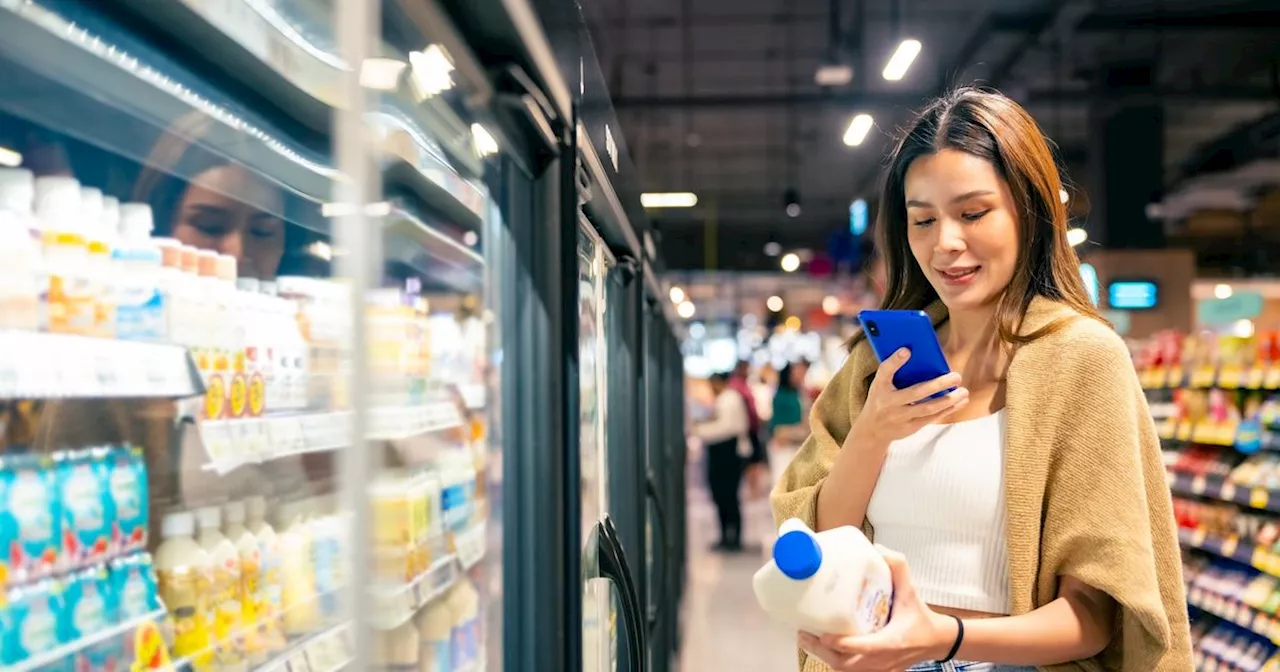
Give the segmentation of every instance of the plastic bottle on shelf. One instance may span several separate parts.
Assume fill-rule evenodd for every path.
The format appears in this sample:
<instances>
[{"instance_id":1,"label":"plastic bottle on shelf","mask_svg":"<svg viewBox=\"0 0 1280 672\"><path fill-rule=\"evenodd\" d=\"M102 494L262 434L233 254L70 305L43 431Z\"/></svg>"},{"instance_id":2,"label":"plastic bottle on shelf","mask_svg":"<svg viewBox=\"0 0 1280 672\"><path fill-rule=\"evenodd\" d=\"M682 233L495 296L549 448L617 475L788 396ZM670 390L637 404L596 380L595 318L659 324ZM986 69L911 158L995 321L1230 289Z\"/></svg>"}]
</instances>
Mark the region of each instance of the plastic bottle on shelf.
<instances>
[{"instance_id":1,"label":"plastic bottle on shelf","mask_svg":"<svg viewBox=\"0 0 1280 672\"><path fill-rule=\"evenodd\" d=\"M419 671L424 672L438 672L457 669L452 660L451 654L453 627L453 612L443 599L434 599L418 614L416 622L421 649Z\"/></svg>"},{"instance_id":2,"label":"plastic bottle on shelf","mask_svg":"<svg viewBox=\"0 0 1280 672\"><path fill-rule=\"evenodd\" d=\"M473 665L478 662L481 645L479 618L479 596L469 578L464 574L457 581L449 591L445 599L452 616L451 653L452 662L455 668Z\"/></svg>"},{"instance_id":3,"label":"plastic bottle on shelf","mask_svg":"<svg viewBox=\"0 0 1280 672\"><path fill-rule=\"evenodd\" d=\"M115 309L117 276L112 269L112 247L116 239L115 222L110 221L105 199L101 191L95 188L85 187L81 189L83 212L81 225L84 231L88 262L88 271L94 311L92 334L101 337L113 337L115 328Z\"/></svg>"},{"instance_id":4,"label":"plastic bottle on shelf","mask_svg":"<svg viewBox=\"0 0 1280 672\"><path fill-rule=\"evenodd\" d=\"M43 251L36 237L39 229L32 211L34 196L34 177L29 170L10 168L0 168L0 329L17 329L34 330L42 328L43 300L47 285L44 269Z\"/></svg>"},{"instance_id":5,"label":"plastic bottle on shelf","mask_svg":"<svg viewBox=\"0 0 1280 672\"><path fill-rule=\"evenodd\" d=\"M257 544L260 570L259 589L255 604L258 622L258 631L267 653L275 653L283 650L285 642L281 620L282 608L282 578L278 536L266 519L266 500L259 495L245 500L246 518L246 528L253 536Z\"/></svg>"},{"instance_id":6,"label":"plastic bottle on shelf","mask_svg":"<svg viewBox=\"0 0 1280 672\"><path fill-rule=\"evenodd\" d=\"M44 253L49 274L48 305L48 330L61 333L92 334L95 321L95 306L88 261L89 255L83 223L84 210L79 183L73 178L62 176L48 176L35 179L36 212L42 224Z\"/></svg>"},{"instance_id":7,"label":"plastic bottle on shelf","mask_svg":"<svg viewBox=\"0 0 1280 672\"><path fill-rule=\"evenodd\" d=\"M314 560L310 530L306 520L304 506L297 502L284 502L277 507L277 525L279 529L279 544L281 563L282 603L282 618L285 634L289 637L297 637L309 634L317 628L319 621Z\"/></svg>"},{"instance_id":8,"label":"plastic bottle on shelf","mask_svg":"<svg viewBox=\"0 0 1280 672\"><path fill-rule=\"evenodd\" d=\"M421 644L418 631L411 621L389 631L375 631L373 657L374 669L389 671L415 671L420 669Z\"/></svg>"},{"instance_id":9,"label":"plastic bottle on shelf","mask_svg":"<svg viewBox=\"0 0 1280 672\"><path fill-rule=\"evenodd\" d=\"M312 541L312 553L315 572L316 589L321 613L325 619L336 617L338 610L338 594L343 582L340 565L342 550L339 537L338 520L326 498L316 497L301 501L301 505L305 508L305 519Z\"/></svg>"},{"instance_id":10,"label":"plastic bottle on shelf","mask_svg":"<svg viewBox=\"0 0 1280 672\"><path fill-rule=\"evenodd\" d=\"M846 526L815 533L797 518L782 523L770 560L753 576L753 588L760 606L777 620L797 629L817 634L861 635L880 630L888 620L892 602L892 580L889 568L879 552L856 527Z\"/></svg>"},{"instance_id":11,"label":"plastic bottle on shelf","mask_svg":"<svg viewBox=\"0 0 1280 672\"><path fill-rule=\"evenodd\" d=\"M151 208L146 204L127 203L119 207L119 239L112 252L113 268L117 278L116 311L116 336L121 339L140 340L163 340L169 338L166 320L166 307L160 287L164 258L160 248L150 236L154 226Z\"/></svg>"},{"instance_id":12,"label":"plastic bottle on shelf","mask_svg":"<svg viewBox=\"0 0 1280 672\"><path fill-rule=\"evenodd\" d=\"M246 656L251 665L259 665L267 659L266 645L261 636L260 613L264 612L265 596L261 578L261 552L257 540L245 525L247 515L245 501L232 501L224 506L225 535L236 548L239 556L241 583L241 625L243 636L242 640Z\"/></svg>"},{"instance_id":13,"label":"plastic bottle on shelf","mask_svg":"<svg viewBox=\"0 0 1280 672\"><path fill-rule=\"evenodd\" d=\"M188 658L196 672L209 672L214 669L214 654L212 634L213 611L209 607L212 566L210 555L194 540L195 520L191 512L177 512L166 515L162 520L161 533L163 541L155 551L154 562L160 596L167 608L173 634L172 653L176 658Z\"/></svg>"},{"instance_id":14,"label":"plastic bottle on shelf","mask_svg":"<svg viewBox=\"0 0 1280 672\"><path fill-rule=\"evenodd\" d=\"M260 282L254 278L240 278L236 280L237 294L237 308L236 312L243 345L243 374L245 378L246 394L246 405L244 411L245 417L258 417L264 414L265 406L265 384L263 360L266 349L263 337L264 332L263 297L260 292Z\"/></svg>"},{"instance_id":15,"label":"plastic bottle on shelf","mask_svg":"<svg viewBox=\"0 0 1280 672\"><path fill-rule=\"evenodd\" d=\"M210 606L213 613L213 628L212 635L215 647L215 659L218 669L227 672L247 669L243 639L242 614L243 589L239 553L236 547L221 531L221 511L216 505L197 509L196 514L199 525L199 543L211 560Z\"/></svg>"}]
</instances>

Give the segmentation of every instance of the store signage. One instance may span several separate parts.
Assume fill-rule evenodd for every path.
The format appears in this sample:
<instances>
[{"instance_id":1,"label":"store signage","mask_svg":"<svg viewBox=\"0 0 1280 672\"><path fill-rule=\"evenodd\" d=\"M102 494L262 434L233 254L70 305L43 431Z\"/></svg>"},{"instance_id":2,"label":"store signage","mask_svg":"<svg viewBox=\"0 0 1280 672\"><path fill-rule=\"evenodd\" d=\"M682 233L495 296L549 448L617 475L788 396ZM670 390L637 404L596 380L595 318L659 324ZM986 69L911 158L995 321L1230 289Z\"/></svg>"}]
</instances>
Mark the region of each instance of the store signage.
<instances>
[{"instance_id":1,"label":"store signage","mask_svg":"<svg viewBox=\"0 0 1280 672\"><path fill-rule=\"evenodd\" d=\"M1108 286L1108 303L1110 308L1120 310L1147 310L1155 308L1158 304L1158 286L1154 282L1146 280L1118 280L1111 282Z\"/></svg>"},{"instance_id":2,"label":"store signage","mask_svg":"<svg viewBox=\"0 0 1280 672\"><path fill-rule=\"evenodd\" d=\"M850 232L855 236L860 236L866 232L868 225L868 208L865 199L857 199L850 205Z\"/></svg>"},{"instance_id":3,"label":"store signage","mask_svg":"<svg viewBox=\"0 0 1280 672\"><path fill-rule=\"evenodd\" d=\"M1131 315L1128 311L1118 310L1107 310L1102 312L1104 318L1113 325L1114 330L1121 336L1126 336L1131 329Z\"/></svg>"},{"instance_id":4,"label":"store signage","mask_svg":"<svg viewBox=\"0 0 1280 672\"><path fill-rule=\"evenodd\" d=\"M1095 307L1099 302L1099 280L1095 269L1090 263L1081 263L1080 270L1081 277L1088 295Z\"/></svg>"},{"instance_id":5,"label":"store signage","mask_svg":"<svg viewBox=\"0 0 1280 672\"><path fill-rule=\"evenodd\" d=\"M1197 322L1203 325L1217 325L1230 324L1240 320L1255 318L1261 314L1263 306L1263 297L1258 292L1234 292L1229 298L1208 298L1200 300L1197 305Z\"/></svg>"}]
</instances>

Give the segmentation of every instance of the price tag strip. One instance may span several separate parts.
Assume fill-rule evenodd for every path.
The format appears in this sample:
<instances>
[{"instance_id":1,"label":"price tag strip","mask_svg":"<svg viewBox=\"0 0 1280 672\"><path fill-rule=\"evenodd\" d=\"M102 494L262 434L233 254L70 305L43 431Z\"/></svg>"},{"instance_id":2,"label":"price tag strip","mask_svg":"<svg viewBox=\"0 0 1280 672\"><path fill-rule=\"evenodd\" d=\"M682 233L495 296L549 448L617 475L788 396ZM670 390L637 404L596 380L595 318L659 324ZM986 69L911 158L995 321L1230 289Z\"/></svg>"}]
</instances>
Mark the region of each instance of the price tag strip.
<instances>
[{"instance_id":1,"label":"price tag strip","mask_svg":"<svg viewBox=\"0 0 1280 672\"><path fill-rule=\"evenodd\" d=\"M1280 498L1270 498L1270 489L1239 485L1215 476L1191 475L1170 470L1167 474L1167 479L1173 493L1205 497L1238 504L1255 509L1280 513Z\"/></svg>"},{"instance_id":2,"label":"price tag strip","mask_svg":"<svg viewBox=\"0 0 1280 672\"><path fill-rule=\"evenodd\" d=\"M377 440L401 440L424 434L458 427L463 424L463 418L454 404L447 401L438 401L433 403L415 406L374 408L370 412L369 422L370 428L370 438Z\"/></svg>"},{"instance_id":3,"label":"price tag strip","mask_svg":"<svg viewBox=\"0 0 1280 672\"><path fill-rule=\"evenodd\" d=\"M351 413L343 411L301 415L275 416L224 421L205 421L200 424L202 437L209 459L203 469L223 475L239 467L308 453L332 451L350 445L351 427Z\"/></svg>"},{"instance_id":4,"label":"price tag strip","mask_svg":"<svg viewBox=\"0 0 1280 672\"><path fill-rule=\"evenodd\" d=\"M374 613L370 621L372 627L382 630L393 630L408 621L418 610L442 596L460 577L458 558L451 554L440 558L426 571L404 585L391 588L376 588L372 589Z\"/></svg>"},{"instance_id":5,"label":"price tag strip","mask_svg":"<svg viewBox=\"0 0 1280 672\"><path fill-rule=\"evenodd\" d=\"M183 398L201 394L202 386L193 375L194 370L186 350L179 345L86 337L76 335L30 332L0 331L0 398L85 398L96 397L119 398Z\"/></svg>"},{"instance_id":6,"label":"price tag strip","mask_svg":"<svg viewBox=\"0 0 1280 672\"><path fill-rule=\"evenodd\" d=\"M482 522L455 536L454 543L459 562L464 570L469 570L479 563L485 555L487 539L486 534L486 525Z\"/></svg>"}]
</instances>

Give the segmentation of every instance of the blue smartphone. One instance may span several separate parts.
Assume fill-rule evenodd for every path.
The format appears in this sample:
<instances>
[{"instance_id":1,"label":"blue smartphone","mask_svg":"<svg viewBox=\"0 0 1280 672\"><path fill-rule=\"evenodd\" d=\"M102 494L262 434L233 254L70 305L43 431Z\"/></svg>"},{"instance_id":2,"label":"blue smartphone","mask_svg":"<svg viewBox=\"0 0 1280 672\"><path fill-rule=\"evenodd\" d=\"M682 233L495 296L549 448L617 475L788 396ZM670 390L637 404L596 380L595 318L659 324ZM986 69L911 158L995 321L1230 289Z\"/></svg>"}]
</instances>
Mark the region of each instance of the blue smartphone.
<instances>
[{"instance_id":1,"label":"blue smartphone","mask_svg":"<svg viewBox=\"0 0 1280 672\"><path fill-rule=\"evenodd\" d=\"M937 378L950 372L950 368L942 351L930 318L925 312L908 310L862 310L858 316L864 331L878 360L882 362L901 348L906 348L912 353L907 362L895 373L892 381L895 388L902 389ZM957 388L953 387L932 395L927 399L941 398Z\"/></svg>"}]
</instances>

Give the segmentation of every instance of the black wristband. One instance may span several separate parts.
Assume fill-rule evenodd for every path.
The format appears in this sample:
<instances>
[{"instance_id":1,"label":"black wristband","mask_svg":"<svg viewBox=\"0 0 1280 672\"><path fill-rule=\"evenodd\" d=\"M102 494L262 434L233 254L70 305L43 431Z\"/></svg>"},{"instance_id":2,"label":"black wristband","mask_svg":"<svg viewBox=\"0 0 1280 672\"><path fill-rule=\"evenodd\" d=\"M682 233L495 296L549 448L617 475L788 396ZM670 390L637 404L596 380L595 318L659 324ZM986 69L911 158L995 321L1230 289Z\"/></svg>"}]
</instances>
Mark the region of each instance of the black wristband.
<instances>
[{"instance_id":1,"label":"black wristband","mask_svg":"<svg viewBox=\"0 0 1280 672\"><path fill-rule=\"evenodd\" d=\"M963 622L959 617L951 616L956 621L958 628L957 636L953 645L944 659L937 661L939 663L946 663L952 661L958 652L962 644L964 637L964 627Z\"/></svg>"}]
</instances>

